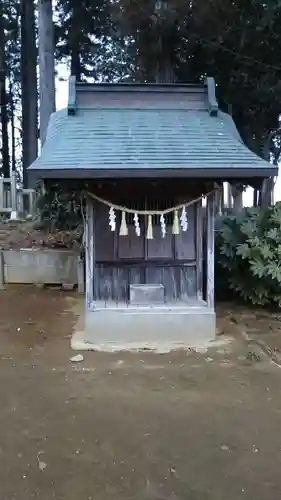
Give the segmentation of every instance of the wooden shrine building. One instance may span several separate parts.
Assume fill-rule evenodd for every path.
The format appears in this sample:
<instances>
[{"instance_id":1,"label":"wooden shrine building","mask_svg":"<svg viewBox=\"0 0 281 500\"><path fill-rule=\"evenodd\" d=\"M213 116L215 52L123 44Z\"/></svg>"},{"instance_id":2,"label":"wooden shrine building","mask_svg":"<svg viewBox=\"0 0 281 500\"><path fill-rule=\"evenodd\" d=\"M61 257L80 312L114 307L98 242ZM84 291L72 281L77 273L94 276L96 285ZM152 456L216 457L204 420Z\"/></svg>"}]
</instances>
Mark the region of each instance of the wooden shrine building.
<instances>
[{"instance_id":1,"label":"wooden shrine building","mask_svg":"<svg viewBox=\"0 0 281 500\"><path fill-rule=\"evenodd\" d=\"M216 98L214 80L210 78L202 85L114 84L92 84L78 83L73 76L69 81L69 99L67 108L53 114L50 120L46 142L39 157L29 169L31 179L73 187L86 194L85 239L86 323L84 340L94 346L128 346L191 345L215 338L214 283L214 216L217 193L223 181L258 185L265 178L276 174L276 167L264 161L248 149L242 141L231 117L219 110Z\"/></svg>"}]
</instances>

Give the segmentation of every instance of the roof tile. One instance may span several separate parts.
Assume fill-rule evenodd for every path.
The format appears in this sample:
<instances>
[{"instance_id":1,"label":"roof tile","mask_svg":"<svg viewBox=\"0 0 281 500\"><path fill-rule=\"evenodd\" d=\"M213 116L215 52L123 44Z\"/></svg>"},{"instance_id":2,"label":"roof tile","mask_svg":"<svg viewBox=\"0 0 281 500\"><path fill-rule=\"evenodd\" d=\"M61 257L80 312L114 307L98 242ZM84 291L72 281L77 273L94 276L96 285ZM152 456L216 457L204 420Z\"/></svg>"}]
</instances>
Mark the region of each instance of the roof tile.
<instances>
[{"instance_id":1,"label":"roof tile","mask_svg":"<svg viewBox=\"0 0 281 500\"><path fill-rule=\"evenodd\" d=\"M66 109L53 114L50 121L47 138L40 157L31 165L30 169L64 169L151 168L185 168L236 168L265 168L270 165L249 150L241 140L233 121L229 115L219 112L217 116L211 116L207 110L165 109L78 109L76 115L69 116Z\"/></svg>"}]
</instances>

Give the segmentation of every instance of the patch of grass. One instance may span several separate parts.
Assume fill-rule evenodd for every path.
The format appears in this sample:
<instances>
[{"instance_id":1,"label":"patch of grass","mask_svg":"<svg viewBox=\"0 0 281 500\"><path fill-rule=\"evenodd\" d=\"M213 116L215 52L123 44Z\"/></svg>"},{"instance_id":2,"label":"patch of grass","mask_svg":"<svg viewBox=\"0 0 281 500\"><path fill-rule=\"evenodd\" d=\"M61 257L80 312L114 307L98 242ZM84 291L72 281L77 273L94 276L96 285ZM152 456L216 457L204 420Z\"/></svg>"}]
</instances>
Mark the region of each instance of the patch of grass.
<instances>
[{"instance_id":1,"label":"patch of grass","mask_svg":"<svg viewBox=\"0 0 281 500\"><path fill-rule=\"evenodd\" d=\"M253 351L249 351L247 355L246 354L246 359L249 361L255 362L259 362L261 361L261 357L257 353Z\"/></svg>"}]
</instances>

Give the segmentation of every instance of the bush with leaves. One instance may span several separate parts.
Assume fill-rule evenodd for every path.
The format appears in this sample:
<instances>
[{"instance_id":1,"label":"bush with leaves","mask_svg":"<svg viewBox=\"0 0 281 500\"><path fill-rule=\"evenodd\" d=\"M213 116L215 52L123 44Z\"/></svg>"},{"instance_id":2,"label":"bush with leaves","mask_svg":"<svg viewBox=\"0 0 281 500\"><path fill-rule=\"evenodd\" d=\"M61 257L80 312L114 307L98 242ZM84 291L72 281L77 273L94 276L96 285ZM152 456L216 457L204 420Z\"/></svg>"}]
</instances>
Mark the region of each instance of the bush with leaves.
<instances>
[{"instance_id":1,"label":"bush with leaves","mask_svg":"<svg viewBox=\"0 0 281 500\"><path fill-rule=\"evenodd\" d=\"M38 228L51 232L58 230L62 230L67 231L75 229L83 225L84 200L81 191L69 190L65 190L55 187L52 189L48 189L45 194L38 197L36 209L38 214Z\"/></svg>"},{"instance_id":2,"label":"bush with leaves","mask_svg":"<svg viewBox=\"0 0 281 500\"><path fill-rule=\"evenodd\" d=\"M217 221L216 236L216 261L218 281L218 287L223 284L232 290L244 300L256 305L274 305L281 306L281 202L266 209L250 208L239 214L223 216Z\"/></svg>"}]
</instances>

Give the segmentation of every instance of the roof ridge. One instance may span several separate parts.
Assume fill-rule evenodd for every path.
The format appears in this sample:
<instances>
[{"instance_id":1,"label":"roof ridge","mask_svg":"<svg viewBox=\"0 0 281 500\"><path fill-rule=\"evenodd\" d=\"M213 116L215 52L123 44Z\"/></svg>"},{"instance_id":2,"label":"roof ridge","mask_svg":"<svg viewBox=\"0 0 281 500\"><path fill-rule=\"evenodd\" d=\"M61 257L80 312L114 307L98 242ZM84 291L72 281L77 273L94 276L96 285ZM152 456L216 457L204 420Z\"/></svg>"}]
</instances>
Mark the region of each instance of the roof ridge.
<instances>
[{"instance_id":1,"label":"roof ridge","mask_svg":"<svg viewBox=\"0 0 281 500\"><path fill-rule=\"evenodd\" d=\"M133 93L140 92L146 94L153 93L157 94L166 93L172 94L201 95L205 95L207 98L207 104L211 114L215 114L215 111L218 107L215 95L215 83L213 78L207 78L204 83L147 83L125 82L112 83L108 82L104 83L99 83L77 82L75 75L70 75L68 83L68 105L67 107L69 115L75 115L77 108L77 94L101 92L110 93Z\"/></svg>"}]
</instances>

